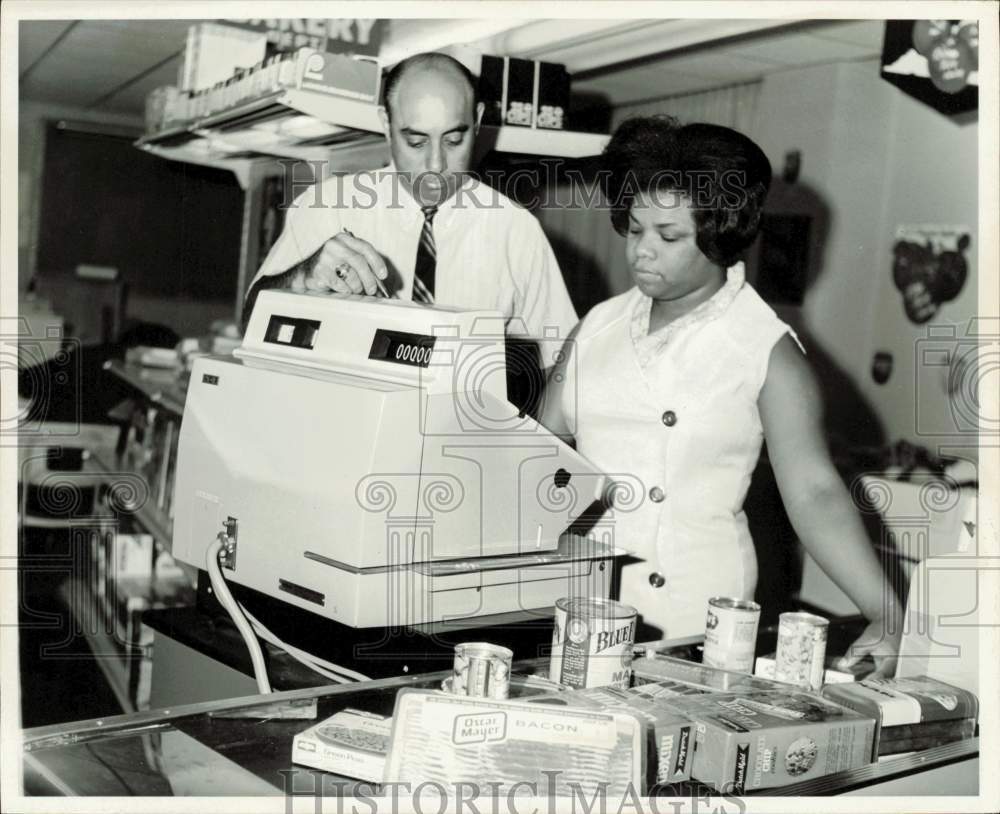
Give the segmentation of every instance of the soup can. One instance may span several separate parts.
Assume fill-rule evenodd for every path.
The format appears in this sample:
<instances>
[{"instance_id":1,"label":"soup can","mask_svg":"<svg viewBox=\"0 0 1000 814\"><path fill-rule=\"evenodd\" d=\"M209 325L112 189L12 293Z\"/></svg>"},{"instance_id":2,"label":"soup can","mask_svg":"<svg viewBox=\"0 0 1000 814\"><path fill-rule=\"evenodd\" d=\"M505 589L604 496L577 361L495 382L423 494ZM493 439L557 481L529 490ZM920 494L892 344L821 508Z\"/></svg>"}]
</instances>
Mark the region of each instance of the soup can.
<instances>
[{"instance_id":1,"label":"soup can","mask_svg":"<svg viewBox=\"0 0 1000 814\"><path fill-rule=\"evenodd\" d=\"M632 656L638 612L635 608L612 600L597 598L562 598L555 602L555 621L549 679L577 689L608 686L626 688L630 685L632 670Z\"/></svg>"},{"instance_id":2,"label":"soup can","mask_svg":"<svg viewBox=\"0 0 1000 814\"><path fill-rule=\"evenodd\" d=\"M727 597L711 597L708 602L703 660L704 664L714 668L739 672L752 673L758 627L761 609L760 605L752 601Z\"/></svg>"},{"instance_id":3,"label":"soup can","mask_svg":"<svg viewBox=\"0 0 1000 814\"><path fill-rule=\"evenodd\" d=\"M821 689L823 683L824 667L829 621L823 617L803 612L788 612L780 614L774 679L817 691Z\"/></svg>"},{"instance_id":4,"label":"soup can","mask_svg":"<svg viewBox=\"0 0 1000 814\"><path fill-rule=\"evenodd\" d=\"M456 645L450 690L453 694L495 699L505 699L509 697L510 672L514 653L510 649L492 644L475 642Z\"/></svg>"}]
</instances>

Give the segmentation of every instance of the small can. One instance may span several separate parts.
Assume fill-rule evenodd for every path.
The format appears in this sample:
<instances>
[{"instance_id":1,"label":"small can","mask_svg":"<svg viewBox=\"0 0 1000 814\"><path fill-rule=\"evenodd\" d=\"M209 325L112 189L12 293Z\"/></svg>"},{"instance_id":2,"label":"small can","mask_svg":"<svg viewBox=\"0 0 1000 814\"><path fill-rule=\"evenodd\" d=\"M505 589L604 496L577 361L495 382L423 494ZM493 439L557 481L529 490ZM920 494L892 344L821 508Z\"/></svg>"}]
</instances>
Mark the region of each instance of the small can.
<instances>
[{"instance_id":1,"label":"small can","mask_svg":"<svg viewBox=\"0 0 1000 814\"><path fill-rule=\"evenodd\" d=\"M627 688L631 681L633 649L638 611L633 607L610 600L598 598L563 598L556 601L553 640L549 679L577 689L608 686Z\"/></svg>"},{"instance_id":2,"label":"small can","mask_svg":"<svg viewBox=\"0 0 1000 814\"><path fill-rule=\"evenodd\" d=\"M451 692L458 695L495 699L505 699L509 697L510 672L514 653L510 649L492 644L475 642L456 645L451 686Z\"/></svg>"},{"instance_id":3,"label":"small can","mask_svg":"<svg viewBox=\"0 0 1000 814\"><path fill-rule=\"evenodd\" d=\"M821 689L823 683L824 667L829 621L823 617L803 612L788 612L780 614L774 679L817 691Z\"/></svg>"},{"instance_id":4,"label":"small can","mask_svg":"<svg viewBox=\"0 0 1000 814\"><path fill-rule=\"evenodd\" d=\"M703 660L704 664L714 668L739 672L752 673L758 627L761 609L759 604L749 600L726 597L711 597L708 602Z\"/></svg>"}]
</instances>

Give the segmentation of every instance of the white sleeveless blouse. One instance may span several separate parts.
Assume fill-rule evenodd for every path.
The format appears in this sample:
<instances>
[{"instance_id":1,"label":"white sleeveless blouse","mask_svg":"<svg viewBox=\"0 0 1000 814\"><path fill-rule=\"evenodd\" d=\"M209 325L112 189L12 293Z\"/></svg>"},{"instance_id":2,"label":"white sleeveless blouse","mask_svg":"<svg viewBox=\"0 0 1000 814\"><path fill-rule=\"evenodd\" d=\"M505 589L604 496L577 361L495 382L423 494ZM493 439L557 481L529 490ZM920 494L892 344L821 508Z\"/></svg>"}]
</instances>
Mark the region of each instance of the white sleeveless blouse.
<instances>
[{"instance_id":1,"label":"white sleeveless blouse","mask_svg":"<svg viewBox=\"0 0 1000 814\"><path fill-rule=\"evenodd\" d=\"M639 559L623 561L619 600L637 607L645 622L672 638L704 632L707 600L714 595L753 598L757 575L756 558L742 505L762 446L763 432L757 401L766 376L771 349L786 332L795 335L745 281L743 265L729 268L725 287L688 314L651 335L648 330L652 300L635 288L594 307L580 325L563 392L563 408L580 451L612 478L636 487L629 500L625 489L616 492L616 506L605 519L613 530L615 544Z\"/></svg>"}]
</instances>

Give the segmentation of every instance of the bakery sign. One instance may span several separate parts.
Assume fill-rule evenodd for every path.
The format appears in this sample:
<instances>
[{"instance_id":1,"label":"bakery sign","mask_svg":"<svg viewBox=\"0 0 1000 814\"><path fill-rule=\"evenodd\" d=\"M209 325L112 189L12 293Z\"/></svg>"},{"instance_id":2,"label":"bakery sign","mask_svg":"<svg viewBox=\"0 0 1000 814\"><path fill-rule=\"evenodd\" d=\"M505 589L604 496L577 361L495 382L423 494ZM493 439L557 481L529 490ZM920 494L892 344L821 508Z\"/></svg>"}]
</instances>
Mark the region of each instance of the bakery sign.
<instances>
[{"instance_id":1,"label":"bakery sign","mask_svg":"<svg viewBox=\"0 0 1000 814\"><path fill-rule=\"evenodd\" d=\"M224 24L266 33L269 45L273 51L289 51L304 47L310 47L332 53L344 53L377 56L381 43L385 20L366 18L284 18L280 19L228 19L219 21Z\"/></svg>"},{"instance_id":2,"label":"bakery sign","mask_svg":"<svg viewBox=\"0 0 1000 814\"><path fill-rule=\"evenodd\" d=\"M979 25L977 20L897 20L886 22L881 63L881 77L908 94L941 112L949 115L968 112L978 107L978 41Z\"/></svg>"}]
</instances>

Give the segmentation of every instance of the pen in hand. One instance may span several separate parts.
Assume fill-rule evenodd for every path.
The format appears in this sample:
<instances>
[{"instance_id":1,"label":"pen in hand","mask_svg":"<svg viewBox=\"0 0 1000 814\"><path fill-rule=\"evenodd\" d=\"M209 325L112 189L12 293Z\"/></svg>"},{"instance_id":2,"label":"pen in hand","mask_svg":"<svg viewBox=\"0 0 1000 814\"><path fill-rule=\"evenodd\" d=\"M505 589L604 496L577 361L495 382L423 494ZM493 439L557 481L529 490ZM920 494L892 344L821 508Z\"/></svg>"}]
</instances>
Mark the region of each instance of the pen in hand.
<instances>
[{"instance_id":1,"label":"pen in hand","mask_svg":"<svg viewBox=\"0 0 1000 814\"><path fill-rule=\"evenodd\" d=\"M387 298L391 298L382 281L375 275L375 280L378 290L383 297ZM354 234L346 228L342 228L342 232L352 238L356 239Z\"/></svg>"}]
</instances>

